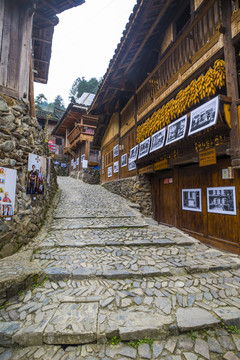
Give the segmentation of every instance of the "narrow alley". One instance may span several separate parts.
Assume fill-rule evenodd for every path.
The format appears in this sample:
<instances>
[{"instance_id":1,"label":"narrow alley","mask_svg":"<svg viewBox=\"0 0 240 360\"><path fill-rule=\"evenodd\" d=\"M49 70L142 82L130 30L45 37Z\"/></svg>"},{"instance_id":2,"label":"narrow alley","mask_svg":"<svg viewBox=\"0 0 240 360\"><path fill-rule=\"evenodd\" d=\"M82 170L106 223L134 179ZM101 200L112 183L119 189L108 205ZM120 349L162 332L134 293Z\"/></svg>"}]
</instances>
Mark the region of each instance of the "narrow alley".
<instances>
[{"instance_id":1,"label":"narrow alley","mask_svg":"<svg viewBox=\"0 0 240 360\"><path fill-rule=\"evenodd\" d=\"M223 359L230 360L239 359L240 351L240 336L235 325L240 325L240 260L238 256L223 252L210 248L175 228L159 225L150 218L142 216L135 204L109 192L99 185L90 185L71 178L59 177L58 181L61 191L60 200L53 215L52 221L46 224L38 237L24 249L24 254L31 254L31 262L33 269L41 269L43 282L38 283L12 297L0 307L0 360L17 359L62 359L161 359L172 360ZM8 273L8 282L11 275L6 264L12 257L0 261L0 276L4 280L4 271ZM12 277L16 277L13 270L25 265L12 261Z\"/></svg>"}]
</instances>

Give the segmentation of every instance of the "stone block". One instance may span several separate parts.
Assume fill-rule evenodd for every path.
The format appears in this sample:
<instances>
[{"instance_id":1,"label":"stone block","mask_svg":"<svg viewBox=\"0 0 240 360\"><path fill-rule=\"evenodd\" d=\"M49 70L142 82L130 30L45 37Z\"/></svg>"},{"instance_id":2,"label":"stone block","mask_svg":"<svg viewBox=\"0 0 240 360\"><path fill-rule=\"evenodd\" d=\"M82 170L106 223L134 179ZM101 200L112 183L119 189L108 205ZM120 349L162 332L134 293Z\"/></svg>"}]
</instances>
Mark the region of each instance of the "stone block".
<instances>
[{"instance_id":1,"label":"stone block","mask_svg":"<svg viewBox=\"0 0 240 360\"><path fill-rule=\"evenodd\" d=\"M195 307L190 307L192 308L179 308L176 313L177 324L180 331L183 332L191 330L195 330L207 327L214 326L220 323L220 320L218 319L208 311L207 310Z\"/></svg>"}]
</instances>

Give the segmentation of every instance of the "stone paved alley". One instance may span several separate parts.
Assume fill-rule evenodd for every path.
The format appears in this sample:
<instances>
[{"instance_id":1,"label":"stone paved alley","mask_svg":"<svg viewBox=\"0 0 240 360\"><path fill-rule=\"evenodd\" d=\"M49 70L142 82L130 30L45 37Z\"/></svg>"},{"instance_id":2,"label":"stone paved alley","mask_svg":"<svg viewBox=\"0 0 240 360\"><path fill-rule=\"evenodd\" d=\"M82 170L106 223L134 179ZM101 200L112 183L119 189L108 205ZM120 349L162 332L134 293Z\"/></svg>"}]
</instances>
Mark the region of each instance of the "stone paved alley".
<instances>
[{"instance_id":1,"label":"stone paved alley","mask_svg":"<svg viewBox=\"0 0 240 360\"><path fill-rule=\"evenodd\" d=\"M232 360L240 358L240 337L236 325L240 326L240 260L238 256L216 250L208 247L177 229L159 225L149 218L143 217L133 204L99 186L86 184L71 178L59 178L61 197L52 220L48 222L30 245L17 254L0 261L0 274L2 287L10 285L10 289L5 289L8 294L15 281L21 281L21 273L41 275L41 281L11 297L0 309L0 360L17 359L50 359L55 360L72 359L159 359L174 360L221 359ZM0 295L5 296L3 290Z\"/></svg>"}]
</instances>

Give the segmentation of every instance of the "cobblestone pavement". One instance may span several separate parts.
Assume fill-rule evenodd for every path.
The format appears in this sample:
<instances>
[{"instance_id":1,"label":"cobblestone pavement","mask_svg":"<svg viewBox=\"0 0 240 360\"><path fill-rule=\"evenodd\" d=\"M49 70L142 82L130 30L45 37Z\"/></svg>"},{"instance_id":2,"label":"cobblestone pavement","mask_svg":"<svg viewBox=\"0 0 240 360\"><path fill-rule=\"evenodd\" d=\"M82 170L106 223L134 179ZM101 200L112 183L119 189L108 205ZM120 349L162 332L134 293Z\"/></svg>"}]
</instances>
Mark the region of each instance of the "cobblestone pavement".
<instances>
[{"instance_id":1,"label":"cobblestone pavement","mask_svg":"<svg viewBox=\"0 0 240 360\"><path fill-rule=\"evenodd\" d=\"M0 277L11 282L11 278L24 270L28 277L37 276L32 286L12 297L0 307L0 360L17 359L50 359L54 360L73 359L116 359L215 360L222 359L231 360L240 359L240 336L237 331L240 326L240 260L238 256L207 247L195 239L174 228L158 225L151 219L144 217L126 200L111 193L99 186L86 184L71 178L59 178L59 184L62 191L60 201L54 213L54 217L30 245L24 249L25 258L17 255L0 261Z\"/></svg>"}]
</instances>

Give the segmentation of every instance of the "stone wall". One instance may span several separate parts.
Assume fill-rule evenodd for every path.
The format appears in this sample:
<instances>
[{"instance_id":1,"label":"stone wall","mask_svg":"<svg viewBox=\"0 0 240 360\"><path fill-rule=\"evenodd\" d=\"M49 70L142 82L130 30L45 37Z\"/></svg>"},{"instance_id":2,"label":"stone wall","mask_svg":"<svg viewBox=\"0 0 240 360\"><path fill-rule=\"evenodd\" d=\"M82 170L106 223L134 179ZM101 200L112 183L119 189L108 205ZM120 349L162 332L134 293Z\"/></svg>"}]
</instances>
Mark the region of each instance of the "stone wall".
<instances>
[{"instance_id":1,"label":"stone wall","mask_svg":"<svg viewBox=\"0 0 240 360\"><path fill-rule=\"evenodd\" d=\"M57 188L56 175L54 170L53 161L51 164L51 176L50 185L45 187L45 195L35 195L36 200L30 195L26 195L27 174L28 154L33 153L40 156L44 156L48 155L48 149L43 130L39 127L36 119L30 116L29 104L27 100L18 100L4 96L0 96L0 166L17 170L17 182L16 189L15 210L14 215L9 221L0 216L0 258L13 254L18 249L24 244L27 244L32 237L36 234L43 223L46 211Z\"/></svg>"},{"instance_id":2,"label":"stone wall","mask_svg":"<svg viewBox=\"0 0 240 360\"><path fill-rule=\"evenodd\" d=\"M151 188L151 184L149 179L147 175L141 175L138 180L136 176L130 178L122 179L105 183L103 186L108 190L114 193L122 196L130 201L139 204L140 210L144 215L151 216L153 215L152 205Z\"/></svg>"},{"instance_id":3,"label":"stone wall","mask_svg":"<svg viewBox=\"0 0 240 360\"><path fill-rule=\"evenodd\" d=\"M91 168L87 169L83 169L79 171L73 170L71 172L70 176L76 179L82 180L83 182L91 184L100 184L100 173L99 169L96 169Z\"/></svg>"}]
</instances>

